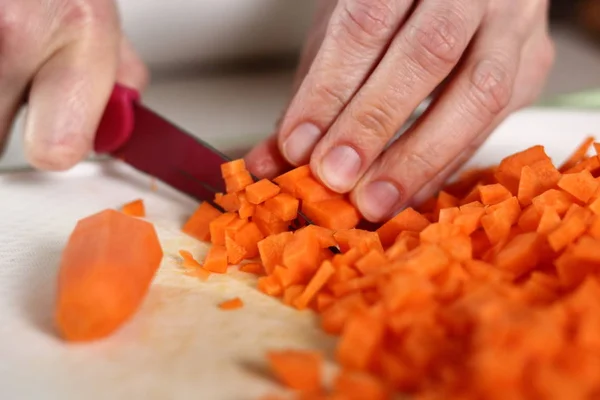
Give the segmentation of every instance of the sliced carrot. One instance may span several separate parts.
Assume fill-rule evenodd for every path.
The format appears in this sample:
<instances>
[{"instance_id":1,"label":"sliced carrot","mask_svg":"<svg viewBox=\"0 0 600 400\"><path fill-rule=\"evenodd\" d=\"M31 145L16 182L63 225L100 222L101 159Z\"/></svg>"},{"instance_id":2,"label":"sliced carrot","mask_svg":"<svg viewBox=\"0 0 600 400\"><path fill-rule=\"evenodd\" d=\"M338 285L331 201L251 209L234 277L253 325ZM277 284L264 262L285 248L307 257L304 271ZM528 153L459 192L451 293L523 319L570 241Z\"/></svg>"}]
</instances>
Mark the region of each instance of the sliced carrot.
<instances>
[{"instance_id":1,"label":"sliced carrot","mask_svg":"<svg viewBox=\"0 0 600 400\"><path fill-rule=\"evenodd\" d=\"M203 264L204 268L209 271L215 273L219 273L223 274L227 272L228 262L227 251L225 247L220 245L213 245L210 249Z\"/></svg>"},{"instance_id":2,"label":"sliced carrot","mask_svg":"<svg viewBox=\"0 0 600 400\"><path fill-rule=\"evenodd\" d=\"M272 275L261 277L258 280L257 287L260 291L268 295L277 297L283 293L283 289L277 278Z\"/></svg>"},{"instance_id":3,"label":"sliced carrot","mask_svg":"<svg viewBox=\"0 0 600 400\"><path fill-rule=\"evenodd\" d=\"M387 263L388 265L388 260L384 254L376 249L372 249L362 257L356 261L355 265L356 269L360 271L363 275L367 275L373 273L380 272L383 267L384 269Z\"/></svg>"},{"instance_id":4,"label":"sliced carrot","mask_svg":"<svg viewBox=\"0 0 600 400\"><path fill-rule=\"evenodd\" d=\"M453 223L456 218L460 215L460 208L458 207L451 207L449 208L445 208L440 210L439 213L438 222L445 223Z\"/></svg>"},{"instance_id":5,"label":"sliced carrot","mask_svg":"<svg viewBox=\"0 0 600 400\"><path fill-rule=\"evenodd\" d=\"M265 273L264 268L262 264L254 262L255 263L250 262L252 263L246 263L239 266L239 271L253 274L257 275L261 275Z\"/></svg>"},{"instance_id":6,"label":"sliced carrot","mask_svg":"<svg viewBox=\"0 0 600 400\"><path fill-rule=\"evenodd\" d=\"M246 199L252 204L256 205L261 204L267 200L272 198L279 194L281 188L275 184L267 179L262 179L257 182L253 183L249 185L245 188Z\"/></svg>"},{"instance_id":7,"label":"sliced carrot","mask_svg":"<svg viewBox=\"0 0 600 400\"><path fill-rule=\"evenodd\" d=\"M228 234L225 239L225 246L227 254L227 260L230 265L237 265L246 257L247 251L243 246L238 243Z\"/></svg>"},{"instance_id":8,"label":"sliced carrot","mask_svg":"<svg viewBox=\"0 0 600 400\"><path fill-rule=\"evenodd\" d=\"M221 164L221 172L223 179L243 172L247 172L247 171L244 159L237 159L232 161Z\"/></svg>"},{"instance_id":9,"label":"sliced carrot","mask_svg":"<svg viewBox=\"0 0 600 400\"><path fill-rule=\"evenodd\" d=\"M357 247L353 247L348 249L344 253L335 255L331 262L335 265L333 266L339 267L343 265L348 265L346 266L352 265L364 254Z\"/></svg>"},{"instance_id":10,"label":"sliced carrot","mask_svg":"<svg viewBox=\"0 0 600 400\"><path fill-rule=\"evenodd\" d=\"M319 182L312 176L307 176L298 180L294 193L297 198L306 202L314 203L329 199L340 198L343 196L330 190Z\"/></svg>"},{"instance_id":11,"label":"sliced carrot","mask_svg":"<svg viewBox=\"0 0 600 400\"><path fill-rule=\"evenodd\" d=\"M185 268L199 268L203 266L193 257L193 256L190 251L184 250L179 250L179 253L182 258L183 261L182 266Z\"/></svg>"},{"instance_id":12,"label":"sliced carrot","mask_svg":"<svg viewBox=\"0 0 600 400\"><path fill-rule=\"evenodd\" d=\"M577 164L563 172L566 174L581 172L581 171L586 170L596 175L599 169L600 171L600 160L597 155L583 160Z\"/></svg>"},{"instance_id":13,"label":"sliced carrot","mask_svg":"<svg viewBox=\"0 0 600 400\"><path fill-rule=\"evenodd\" d=\"M238 212L240 218L245 219L247 219L253 216L255 209L255 205L250 203L247 199L245 193L242 192L237 194L240 204Z\"/></svg>"},{"instance_id":14,"label":"sliced carrot","mask_svg":"<svg viewBox=\"0 0 600 400\"><path fill-rule=\"evenodd\" d=\"M496 184L492 184L480 186L479 189L481 201L484 205L491 205L496 204L509 199L513 196L510 191L500 184Z\"/></svg>"},{"instance_id":15,"label":"sliced carrot","mask_svg":"<svg viewBox=\"0 0 600 400\"><path fill-rule=\"evenodd\" d=\"M136 217L145 217L146 215L144 202L140 199L137 199L124 205L121 210L125 215Z\"/></svg>"},{"instance_id":16,"label":"sliced carrot","mask_svg":"<svg viewBox=\"0 0 600 400\"><path fill-rule=\"evenodd\" d=\"M301 284L297 284L286 287L283 293L283 303L287 305L291 306L293 305L295 300L300 296L305 289L305 285Z\"/></svg>"},{"instance_id":17,"label":"sliced carrot","mask_svg":"<svg viewBox=\"0 0 600 400\"><path fill-rule=\"evenodd\" d=\"M281 193L270 199L265 202L265 208L269 210L281 220L284 221L291 221L296 219L299 206L299 200L287 193Z\"/></svg>"},{"instance_id":18,"label":"sliced carrot","mask_svg":"<svg viewBox=\"0 0 600 400\"><path fill-rule=\"evenodd\" d=\"M257 244L261 260L267 274L271 273L276 265L279 265L283 263L283 257L284 249L287 244L293 237L293 232L284 232L279 234L269 236L262 240Z\"/></svg>"},{"instance_id":19,"label":"sliced carrot","mask_svg":"<svg viewBox=\"0 0 600 400\"><path fill-rule=\"evenodd\" d=\"M515 196L518 192L519 181L522 168L527 165L530 165L538 161L548 159L543 146L537 145L509 156L503 159L495 173L496 180L509 190Z\"/></svg>"},{"instance_id":20,"label":"sliced carrot","mask_svg":"<svg viewBox=\"0 0 600 400\"><path fill-rule=\"evenodd\" d=\"M430 223L427 219L410 207L405 209L380 227L377 231L382 244L386 247L392 244L400 233L405 230L419 232L429 225Z\"/></svg>"},{"instance_id":21,"label":"sliced carrot","mask_svg":"<svg viewBox=\"0 0 600 400\"><path fill-rule=\"evenodd\" d=\"M332 295L326 292L321 292L317 294L316 299L316 307L318 312L322 312L331 305L335 302L335 297Z\"/></svg>"},{"instance_id":22,"label":"sliced carrot","mask_svg":"<svg viewBox=\"0 0 600 400\"><path fill-rule=\"evenodd\" d=\"M572 167L583 160L595 140L594 137L586 137L578 147L562 165L559 169L562 173L563 172Z\"/></svg>"},{"instance_id":23,"label":"sliced carrot","mask_svg":"<svg viewBox=\"0 0 600 400\"><path fill-rule=\"evenodd\" d=\"M210 223L222 214L220 211L207 202L202 202L196 210L183 226L182 231L187 234L201 241L210 241Z\"/></svg>"},{"instance_id":24,"label":"sliced carrot","mask_svg":"<svg viewBox=\"0 0 600 400\"><path fill-rule=\"evenodd\" d=\"M274 182L280 186L282 191L290 194L295 197L297 197L296 190L298 182L303 178L308 177L312 175L309 165L305 165L296 168L279 176L274 179Z\"/></svg>"},{"instance_id":25,"label":"sliced carrot","mask_svg":"<svg viewBox=\"0 0 600 400\"><path fill-rule=\"evenodd\" d=\"M558 227L549 233L547 238L551 248L555 251L559 251L566 247L570 243L576 241L585 231L588 225L590 218L590 211L580 207L568 217L565 217L558 226Z\"/></svg>"},{"instance_id":26,"label":"sliced carrot","mask_svg":"<svg viewBox=\"0 0 600 400\"><path fill-rule=\"evenodd\" d=\"M436 201L434 212L437 216L441 210L453 207L458 206L459 200L454 196L442 190L438 195Z\"/></svg>"},{"instance_id":27,"label":"sliced carrot","mask_svg":"<svg viewBox=\"0 0 600 400\"><path fill-rule=\"evenodd\" d=\"M233 223L234 221L238 219L237 215L234 213L224 213L216 218L210 222L209 226L211 241L213 244L223 246L225 245L226 230L229 224Z\"/></svg>"},{"instance_id":28,"label":"sliced carrot","mask_svg":"<svg viewBox=\"0 0 600 400\"><path fill-rule=\"evenodd\" d=\"M318 226L319 225L309 225L300 229L303 230L307 233L314 236L317 240L321 248L325 248L334 247L338 245L334 237L334 231L330 229Z\"/></svg>"},{"instance_id":29,"label":"sliced carrot","mask_svg":"<svg viewBox=\"0 0 600 400\"><path fill-rule=\"evenodd\" d=\"M551 208L546 208L541 217L537 228L537 232L541 234L547 234L551 232L560 225L561 220L558 214L555 209Z\"/></svg>"},{"instance_id":30,"label":"sliced carrot","mask_svg":"<svg viewBox=\"0 0 600 400\"><path fill-rule=\"evenodd\" d=\"M517 235L498 253L494 261L495 265L502 270L507 271L518 276L530 271L535 267L538 261L542 242L539 234L535 232L529 232Z\"/></svg>"},{"instance_id":31,"label":"sliced carrot","mask_svg":"<svg viewBox=\"0 0 600 400\"><path fill-rule=\"evenodd\" d=\"M57 299L54 312L54 317L61 336L68 341L89 341L102 338L111 334L132 317L140 306L148 290L163 257L163 252L155 229L149 222L128 216L115 210L106 210L79 220L70 235L61 256L58 277Z\"/></svg>"},{"instance_id":32,"label":"sliced carrot","mask_svg":"<svg viewBox=\"0 0 600 400\"><path fill-rule=\"evenodd\" d=\"M287 231L289 227L289 223L283 220L270 210L264 203L260 205L256 206L252 219L257 225L260 231L266 236L275 234Z\"/></svg>"},{"instance_id":33,"label":"sliced carrot","mask_svg":"<svg viewBox=\"0 0 600 400\"><path fill-rule=\"evenodd\" d=\"M359 292L355 292L347 295L339 299L325 309L321 316L321 323L322 327L327 333L334 334L340 334L343 330L350 316L354 315L359 312L367 311L367 304L364 299L363 295Z\"/></svg>"},{"instance_id":34,"label":"sliced carrot","mask_svg":"<svg viewBox=\"0 0 600 400\"><path fill-rule=\"evenodd\" d=\"M600 186L600 183L596 181L589 171L585 170L579 173L565 174L563 175L558 183L559 187L579 200L585 203L589 201L596 192Z\"/></svg>"},{"instance_id":35,"label":"sliced carrot","mask_svg":"<svg viewBox=\"0 0 600 400\"><path fill-rule=\"evenodd\" d=\"M225 182L226 188L227 193L235 193L239 192L243 190L250 185L254 183L254 181L250 173L246 171L240 171L225 178Z\"/></svg>"},{"instance_id":36,"label":"sliced carrot","mask_svg":"<svg viewBox=\"0 0 600 400\"><path fill-rule=\"evenodd\" d=\"M363 312L352 316L345 327L339 343L336 350L336 356L338 361L342 367L355 370L364 371L368 368L383 339L384 331L385 333L383 322L367 313Z\"/></svg>"},{"instance_id":37,"label":"sliced carrot","mask_svg":"<svg viewBox=\"0 0 600 400\"><path fill-rule=\"evenodd\" d=\"M334 266L328 261L324 261L300 295L294 300L293 304L296 308L301 309L308 307L310 303L320 290L324 287L327 282L333 275L335 271Z\"/></svg>"},{"instance_id":38,"label":"sliced carrot","mask_svg":"<svg viewBox=\"0 0 600 400\"><path fill-rule=\"evenodd\" d=\"M376 250L383 253L383 248L380 239L380 237L377 233L359 229L350 229L346 230L338 230L332 236L342 252L347 252L356 247L360 253L365 254L371 250Z\"/></svg>"},{"instance_id":39,"label":"sliced carrot","mask_svg":"<svg viewBox=\"0 0 600 400\"><path fill-rule=\"evenodd\" d=\"M321 354L315 351L301 350L273 350L266 353L271 369L279 381L286 386L292 389L308 392L318 392L322 389L321 380L323 357Z\"/></svg>"},{"instance_id":40,"label":"sliced carrot","mask_svg":"<svg viewBox=\"0 0 600 400\"><path fill-rule=\"evenodd\" d=\"M542 216L534 206L531 205L526 208L522 212L517 223L520 228L524 231L528 232L537 230ZM545 208L543 212L547 211Z\"/></svg>"},{"instance_id":41,"label":"sliced carrot","mask_svg":"<svg viewBox=\"0 0 600 400\"><path fill-rule=\"evenodd\" d=\"M245 249L246 253L244 257L248 259L253 258L259 255L258 244L265 237L254 222L249 222L241 227L235 234L233 238L235 242Z\"/></svg>"},{"instance_id":42,"label":"sliced carrot","mask_svg":"<svg viewBox=\"0 0 600 400\"><path fill-rule=\"evenodd\" d=\"M243 307L244 305L243 301L238 297L235 297L235 298L221 302L218 307L222 310L233 310L238 309Z\"/></svg>"},{"instance_id":43,"label":"sliced carrot","mask_svg":"<svg viewBox=\"0 0 600 400\"><path fill-rule=\"evenodd\" d=\"M545 208L550 207L556 210L559 215L563 216L572 204L573 204L574 200L572 196L565 192L560 190L555 189L551 189L537 196L532 200L533 206L537 209L538 213L542 214Z\"/></svg>"},{"instance_id":44,"label":"sliced carrot","mask_svg":"<svg viewBox=\"0 0 600 400\"><path fill-rule=\"evenodd\" d=\"M348 201L344 199L331 199L313 203L303 202L301 208L302 212L310 219L318 225L330 229L338 230L339 229L350 229L356 227L360 221L360 215L356 208Z\"/></svg>"},{"instance_id":45,"label":"sliced carrot","mask_svg":"<svg viewBox=\"0 0 600 400\"><path fill-rule=\"evenodd\" d=\"M293 237L286 244L284 248L282 258L284 266L302 276L308 276L318 268L317 263L320 257L320 247L317 238L313 235L304 231L299 231L294 233Z\"/></svg>"},{"instance_id":46,"label":"sliced carrot","mask_svg":"<svg viewBox=\"0 0 600 400\"><path fill-rule=\"evenodd\" d=\"M236 193L229 193L223 194L218 192L215 196L215 203L227 212L234 212L239 210L241 205L239 197Z\"/></svg>"},{"instance_id":47,"label":"sliced carrot","mask_svg":"<svg viewBox=\"0 0 600 400\"><path fill-rule=\"evenodd\" d=\"M373 400L388 400L391 396L389 390L381 380L370 374L359 372L346 370L338 374L334 383L334 392L343 398L349 400L362 400L366 399Z\"/></svg>"}]
</instances>

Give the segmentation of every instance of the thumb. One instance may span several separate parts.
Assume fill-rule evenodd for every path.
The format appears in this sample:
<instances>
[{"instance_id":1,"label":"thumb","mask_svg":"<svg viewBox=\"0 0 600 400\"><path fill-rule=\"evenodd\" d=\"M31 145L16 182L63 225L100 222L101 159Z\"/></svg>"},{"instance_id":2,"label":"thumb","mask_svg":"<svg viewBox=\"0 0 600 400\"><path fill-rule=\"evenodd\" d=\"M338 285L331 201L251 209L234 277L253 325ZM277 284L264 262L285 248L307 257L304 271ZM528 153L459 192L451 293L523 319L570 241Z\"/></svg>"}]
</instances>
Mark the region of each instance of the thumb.
<instances>
[{"instance_id":1,"label":"thumb","mask_svg":"<svg viewBox=\"0 0 600 400\"><path fill-rule=\"evenodd\" d=\"M149 81L149 72L146 66L133 47L129 40L123 35L120 42L119 57L119 63L117 71L117 81L125 86L133 88L141 92L145 89Z\"/></svg>"}]
</instances>

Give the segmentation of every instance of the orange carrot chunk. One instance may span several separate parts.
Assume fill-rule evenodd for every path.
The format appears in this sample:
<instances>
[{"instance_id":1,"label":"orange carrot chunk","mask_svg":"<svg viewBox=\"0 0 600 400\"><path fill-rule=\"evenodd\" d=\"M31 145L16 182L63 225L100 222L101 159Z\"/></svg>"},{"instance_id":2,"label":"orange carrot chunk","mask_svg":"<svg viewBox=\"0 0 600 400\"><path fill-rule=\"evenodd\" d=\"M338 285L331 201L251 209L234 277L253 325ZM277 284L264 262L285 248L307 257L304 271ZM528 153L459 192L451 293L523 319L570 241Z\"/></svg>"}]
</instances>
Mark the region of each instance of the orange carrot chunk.
<instances>
[{"instance_id":1,"label":"orange carrot chunk","mask_svg":"<svg viewBox=\"0 0 600 400\"><path fill-rule=\"evenodd\" d=\"M325 285L334 273L336 271L330 261L324 261L321 265L308 284L302 293L294 300L293 304L296 308L301 309L307 308L309 304L317 294Z\"/></svg>"},{"instance_id":2,"label":"orange carrot chunk","mask_svg":"<svg viewBox=\"0 0 600 400\"><path fill-rule=\"evenodd\" d=\"M295 197L298 197L296 191L297 185L300 180L306 177L312 176L311 170L309 165L305 165L296 168L281 175L277 177L273 180L276 184L280 186L281 190Z\"/></svg>"},{"instance_id":3,"label":"orange carrot chunk","mask_svg":"<svg viewBox=\"0 0 600 400\"><path fill-rule=\"evenodd\" d=\"M163 252L154 227L146 221L131 217L114 210L106 210L79 220L71 234L63 251L59 269L55 320L62 337L69 341L89 341L99 339L110 335L135 314L146 294L163 257Z\"/></svg>"},{"instance_id":4,"label":"orange carrot chunk","mask_svg":"<svg viewBox=\"0 0 600 400\"><path fill-rule=\"evenodd\" d=\"M213 244L223 246L225 245L226 228L238 218L235 213L224 213L216 218L210 222L209 226L211 241Z\"/></svg>"},{"instance_id":5,"label":"orange carrot chunk","mask_svg":"<svg viewBox=\"0 0 600 400\"><path fill-rule=\"evenodd\" d=\"M479 189L481 201L484 205L491 205L496 204L509 199L513 196L510 191L500 184L491 184L489 185L480 186Z\"/></svg>"},{"instance_id":6,"label":"orange carrot chunk","mask_svg":"<svg viewBox=\"0 0 600 400\"><path fill-rule=\"evenodd\" d=\"M223 178L227 178L234 175L239 174L237 173L247 172L247 171L244 159L237 159L232 161L221 164L221 173Z\"/></svg>"},{"instance_id":7,"label":"orange carrot chunk","mask_svg":"<svg viewBox=\"0 0 600 400\"><path fill-rule=\"evenodd\" d=\"M392 244L400 233L405 230L419 232L429 225L430 222L424 217L413 209L409 207L405 209L390 220L383 224L377 231L384 248Z\"/></svg>"},{"instance_id":8,"label":"orange carrot chunk","mask_svg":"<svg viewBox=\"0 0 600 400\"><path fill-rule=\"evenodd\" d=\"M243 301L238 297L235 297L235 298L224 301L219 304L219 308L222 310L233 310L238 309L243 307L244 305Z\"/></svg>"},{"instance_id":9,"label":"orange carrot chunk","mask_svg":"<svg viewBox=\"0 0 600 400\"><path fill-rule=\"evenodd\" d=\"M254 183L254 181L250 173L244 170L233 174L229 176L225 177L225 184L227 193L235 193L240 192L250 185Z\"/></svg>"},{"instance_id":10,"label":"orange carrot chunk","mask_svg":"<svg viewBox=\"0 0 600 400\"><path fill-rule=\"evenodd\" d=\"M207 202L202 202L196 210L183 226L182 231L187 234L201 241L210 241L210 223L222 214L220 211Z\"/></svg>"},{"instance_id":11,"label":"orange carrot chunk","mask_svg":"<svg viewBox=\"0 0 600 400\"><path fill-rule=\"evenodd\" d=\"M227 258L228 260L226 246L217 245L213 245L210 249L203 264L205 269L211 272L224 274L227 270L228 265Z\"/></svg>"},{"instance_id":12,"label":"orange carrot chunk","mask_svg":"<svg viewBox=\"0 0 600 400\"><path fill-rule=\"evenodd\" d=\"M245 249L245 255L244 257L248 259L256 257L259 253L258 248L258 244L264 237L264 236L256 224L252 222L246 224L238 230L235 234L233 238L235 242Z\"/></svg>"},{"instance_id":13,"label":"orange carrot chunk","mask_svg":"<svg viewBox=\"0 0 600 400\"><path fill-rule=\"evenodd\" d=\"M247 219L253 216L255 209L255 205L250 203L247 199L245 193L242 192L237 194L240 204L238 211L239 217L243 219Z\"/></svg>"},{"instance_id":14,"label":"orange carrot chunk","mask_svg":"<svg viewBox=\"0 0 600 400\"><path fill-rule=\"evenodd\" d=\"M268 275L272 272L275 266L283 263L283 255L284 249L293 236L293 232L282 232L282 233L266 237L257 244L261 261Z\"/></svg>"},{"instance_id":15,"label":"orange carrot chunk","mask_svg":"<svg viewBox=\"0 0 600 400\"><path fill-rule=\"evenodd\" d=\"M182 258L183 261L182 266L185 268L199 268L203 266L193 257L193 256L190 251L184 250L179 250L179 253Z\"/></svg>"},{"instance_id":16,"label":"orange carrot chunk","mask_svg":"<svg viewBox=\"0 0 600 400\"><path fill-rule=\"evenodd\" d=\"M121 211L125 214L129 216L138 217L145 217L146 214L143 200L139 199L138 199L123 205L123 206Z\"/></svg>"},{"instance_id":17,"label":"orange carrot chunk","mask_svg":"<svg viewBox=\"0 0 600 400\"><path fill-rule=\"evenodd\" d=\"M281 193L270 199L265 202L264 206L281 220L284 221L291 221L296 219L299 206L299 200L287 193Z\"/></svg>"},{"instance_id":18,"label":"orange carrot chunk","mask_svg":"<svg viewBox=\"0 0 600 400\"><path fill-rule=\"evenodd\" d=\"M234 193L229 193L223 194L218 192L215 196L215 203L227 212L234 212L239 210L241 205L240 200L238 195Z\"/></svg>"},{"instance_id":19,"label":"orange carrot chunk","mask_svg":"<svg viewBox=\"0 0 600 400\"><path fill-rule=\"evenodd\" d=\"M263 179L251 184L245 188L246 198L251 204L257 205L262 203L271 198L275 197L281 191L280 187L275 184L267 179Z\"/></svg>"},{"instance_id":20,"label":"orange carrot chunk","mask_svg":"<svg viewBox=\"0 0 600 400\"><path fill-rule=\"evenodd\" d=\"M338 374L334 382L334 393L348 400L362 400L366 399L373 400L386 400L391 398L389 390L381 380L372 375L365 373L345 370Z\"/></svg>"},{"instance_id":21,"label":"orange carrot chunk","mask_svg":"<svg viewBox=\"0 0 600 400\"><path fill-rule=\"evenodd\" d=\"M351 203L344 199L330 199L314 203L303 202L301 208L303 213L316 224L326 228L335 230L342 229L350 229L355 227L360 221L360 215L356 208Z\"/></svg>"},{"instance_id":22,"label":"orange carrot chunk","mask_svg":"<svg viewBox=\"0 0 600 400\"><path fill-rule=\"evenodd\" d=\"M300 179L297 183L294 194L297 198L304 201L313 203L325 200L337 198L342 198L341 194L334 192L330 190L319 182L312 176L308 176Z\"/></svg>"},{"instance_id":23,"label":"orange carrot chunk","mask_svg":"<svg viewBox=\"0 0 600 400\"><path fill-rule=\"evenodd\" d=\"M239 271L253 274L257 275L261 275L265 273L264 268L261 263L251 262L252 263L246 263L241 265L240 264Z\"/></svg>"},{"instance_id":24,"label":"orange carrot chunk","mask_svg":"<svg viewBox=\"0 0 600 400\"><path fill-rule=\"evenodd\" d=\"M306 392L318 392L322 389L321 380L323 358L321 354L315 351L301 350L279 350L277 351L269 351L267 355L271 369L278 380L283 384L289 388Z\"/></svg>"},{"instance_id":25,"label":"orange carrot chunk","mask_svg":"<svg viewBox=\"0 0 600 400\"><path fill-rule=\"evenodd\" d=\"M561 172L565 172L568 169L574 166L580 162L584 159L587 153L594 142L595 138L590 136L585 138L580 144L574 152L564 162L560 169Z\"/></svg>"},{"instance_id":26,"label":"orange carrot chunk","mask_svg":"<svg viewBox=\"0 0 600 400\"><path fill-rule=\"evenodd\" d=\"M576 198L585 203L587 203L597 191L600 185L594 178L589 171L585 170L579 173L565 174L563 175L558 183L559 187Z\"/></svg>"}]
</instances>

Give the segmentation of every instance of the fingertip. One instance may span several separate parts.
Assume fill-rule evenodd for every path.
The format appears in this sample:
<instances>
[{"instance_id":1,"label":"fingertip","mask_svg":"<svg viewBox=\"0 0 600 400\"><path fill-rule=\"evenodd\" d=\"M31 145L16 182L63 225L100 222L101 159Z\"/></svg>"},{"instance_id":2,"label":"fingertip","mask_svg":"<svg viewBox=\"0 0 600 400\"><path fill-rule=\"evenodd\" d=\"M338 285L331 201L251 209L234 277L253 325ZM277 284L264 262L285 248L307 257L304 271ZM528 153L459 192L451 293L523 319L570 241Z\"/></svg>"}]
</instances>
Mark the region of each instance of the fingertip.
<instances>
[{"instance_id":1,"label":"fingertip","mask_svg":"<svg viewBox=\"0 0 600 400\"><path fill-rule=\"evenodd\" d=\"M283 157L280 152L277 143L277 138L273 136L254 147L244 158L248 170L254 175L260 178L272 179L278 175L286 171L290 166Z\"/></svg>"},{"instance_id":2,"label":"fingertip","mask_svg":"<svg viewBox=\"0 0 600 400\"><path fill-rule=\"evenodd\" d=\"M80 135L74 135L70 138L58 143L46 143L42 140L26 140L25 147L25 156L29 163L37 169L51 171L65 171L73 167L79 162L84 159L91 150L91 144ZM26 135L26 137L31 137L31 135Z\"/></svg>"}]
</instances>

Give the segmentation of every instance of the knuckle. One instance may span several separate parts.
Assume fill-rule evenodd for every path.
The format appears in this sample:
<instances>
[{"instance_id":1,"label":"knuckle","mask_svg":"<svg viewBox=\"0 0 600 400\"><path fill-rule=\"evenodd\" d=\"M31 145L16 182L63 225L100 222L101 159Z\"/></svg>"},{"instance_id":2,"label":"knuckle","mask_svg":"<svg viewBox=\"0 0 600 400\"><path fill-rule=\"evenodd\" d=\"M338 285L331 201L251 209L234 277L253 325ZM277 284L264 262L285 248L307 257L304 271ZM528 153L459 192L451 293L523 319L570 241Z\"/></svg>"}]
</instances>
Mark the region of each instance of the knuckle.
<instances>
[{"instance_id":1,"label":"knuckle","mask_svg":"<svg viewBox=\"0 0 600 400\"><path fill-rule=\"evenodd\" d=\"M449 12L444 15L440 14L433 14L425 18L422 25L413 27L410 39L414 39L413 50L417 61L423 68L440 67L445 67L456 64L460 59L468 40L466 25L462 16L455 12Z\"/></svg>"},{"instance_id":2,"label":"knuckle","mask_svg":"<svg viewBox=\"0 0 600 400\"><path fill-rule=\"evenodd\" d=\"M331 85L327 83L325 84L318 84L314 86L313 93L317 100L317 103L324 106L328 108L333 108L340 109L344 107L347 101L347 95L342 85Z\"/></svg>"},{"instance_id":3,"label":"knuckle","mask_svg":"<svg viewBox=\"0 0 600 400\"><path fill-rule=\"evenodd\" d=\"M395 23L394 1L390 0L350 0L342 3L340 22L342 33L351 37L356 41L364 45L373 41L373 39L379 39L387 36L394 27Z\"/></svg>"},{"instance_id":4,"label":"knuckle","mask_svg":"<svg viewBox=\"0 0 600 400\"><path fill-rule=\"evenodd\" d=\"M407 154L404 162L408 163L413 171L419 171L419 174L422 175L424 180L428 180L432 177L436 175L436 172L440 169L437 164L433 161L436 156L436 152L429 148L424 151L414 151Z\"/></svg>"},{"instance_id":5,"label":"knuckle","mask_svg":"<svg viewBox=\"0 0 600 400\"><path fill-rule=\"evenodd\" d=\"M513 93L514 79L513 73L501 62L497 59L489 58L481 61L476 65L471 75L470 84L470 96L476 107L479 111L483 110L493 115L497 115L509 105Z\"/></svg>"},{"instance_id":6,"label":"knuckle","mask_svg":"<svg viewBox=\"0 0 600 400\"><path fill-rule=\"evenodd\" d=\"M354 113L353 118L358 129L356 137L358 141L357 145L362 148L369 148L373 146L373 140L379 144L382 142L386 142L392 137L395 132L395 115L391 106L384 100L379 100L376 104L372 104L365 108Z\"/></svg>"},{"instance_id":7,"label":"knuckle","mask_svg":"<svg viewBox=\"0 0 600 400\"><path fill-rule=\"evenodd\" d=\"M70 1L65 1L62 17L62 21L65 25L75 29L79 29L84 27L95 26L105 27L111 24L115 19L115 13L111 6L107 6L108 2L104 1L92 1L72 0Z\"/></svg>"},{"instance_id":8,"label":"knuckle","mask_svg":"<svg viewBox=\"0 0 600 400\"><path fill-rule=\"evenodd\" d=\"M31 17L26 14L24 7L18 2L9 2L2 5L0 12L0 55L3 59L9 56L18 54L20 48L27 47L30 43L33 37L27 29L27 22Z\"/></svg>"}]
</instances>

